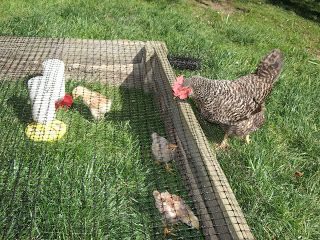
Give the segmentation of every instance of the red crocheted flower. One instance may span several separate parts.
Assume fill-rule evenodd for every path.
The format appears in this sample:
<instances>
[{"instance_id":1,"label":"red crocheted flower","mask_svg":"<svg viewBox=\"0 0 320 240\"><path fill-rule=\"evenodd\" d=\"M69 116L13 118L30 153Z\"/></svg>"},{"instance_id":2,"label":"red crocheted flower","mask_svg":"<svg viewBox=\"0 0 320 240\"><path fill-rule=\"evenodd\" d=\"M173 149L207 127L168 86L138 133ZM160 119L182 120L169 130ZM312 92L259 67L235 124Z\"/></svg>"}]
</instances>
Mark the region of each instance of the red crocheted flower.
<instances>
[{"instance_id":1,"label":"red crocheted flower","mask_svg":"<svg viewBox=\"0 0 320 240\"><path fill-rule=\"evenodd\" d=\"M63 97L64 98L55 102L55 108L57 109L61 107L66 109L70 108L73 102L73 99L71 95L67 94Z\"/></svg>"}]
</instances>

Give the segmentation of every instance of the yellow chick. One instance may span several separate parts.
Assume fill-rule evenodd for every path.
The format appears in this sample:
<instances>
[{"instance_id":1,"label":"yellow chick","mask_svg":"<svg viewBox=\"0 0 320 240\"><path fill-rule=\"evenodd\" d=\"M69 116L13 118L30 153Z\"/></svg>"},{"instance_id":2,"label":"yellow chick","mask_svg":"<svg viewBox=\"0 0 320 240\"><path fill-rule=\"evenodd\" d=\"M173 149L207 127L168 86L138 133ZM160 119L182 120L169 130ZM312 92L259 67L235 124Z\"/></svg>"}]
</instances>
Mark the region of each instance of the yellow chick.
<instances>
[{"instance_id":1,"label":"yellow chick","mask_svg":"<svg viewBox=\"0 0 320 240\"><path fill-rule=\"evenodd\" d=\"M101 94L97 92L93 91L90 90L82 86L77 86L72 92L73 98L82 97L82 99L85 105L89 108L92 115L95 120L99 120L103 118L105 114L111 110L112 101Z\"/></svg>"}]
</instances>

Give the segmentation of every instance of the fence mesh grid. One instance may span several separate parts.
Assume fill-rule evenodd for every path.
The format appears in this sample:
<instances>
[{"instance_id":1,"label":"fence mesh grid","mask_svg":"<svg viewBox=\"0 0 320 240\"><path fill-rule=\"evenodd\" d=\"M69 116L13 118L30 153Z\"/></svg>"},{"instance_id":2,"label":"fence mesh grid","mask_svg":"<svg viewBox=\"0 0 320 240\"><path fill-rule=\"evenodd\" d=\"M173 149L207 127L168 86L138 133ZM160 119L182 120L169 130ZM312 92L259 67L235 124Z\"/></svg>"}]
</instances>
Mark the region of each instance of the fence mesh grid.
<instances>
[{"instance_id":1,"label":"fence mesh grid","mask_svg":"<svg viewBox=\"0 0 320 240\"><path fill-rule=\"evenodd\" d=\"M188 103L174 100L170 86L175 77L167 59L167 51L164 44L159 42L117 41L0 37L0 130L2 137L0 141L0 226L2 239L165 239L254 239L226 179L216 160L196 119ZM50 142L30 140L26 135L26 128L34 121L36 100L31 101L31 94L28 90L28 82L36 77L45 78L43 62L49 59L58 59L64 62L65 93L73 95L73 104L69 109L61 108L54 110L55 119L63 122L67 130L60 140ZM182 223L170 225L171 233L165 237L163 230L166 221L156 208L153 194L154 190L165 191L180 196L200 220L200 231ZM171 143L177 145L174 160L170 162L171 171L167 170L164 163L156 164L151 148L153 131L166 138ZM111 105L111 109L107 110L105 96ZM49 115L49 106L45 115ZM44 95L48 95L47 89Z\"/></svg>"}]
</instances>

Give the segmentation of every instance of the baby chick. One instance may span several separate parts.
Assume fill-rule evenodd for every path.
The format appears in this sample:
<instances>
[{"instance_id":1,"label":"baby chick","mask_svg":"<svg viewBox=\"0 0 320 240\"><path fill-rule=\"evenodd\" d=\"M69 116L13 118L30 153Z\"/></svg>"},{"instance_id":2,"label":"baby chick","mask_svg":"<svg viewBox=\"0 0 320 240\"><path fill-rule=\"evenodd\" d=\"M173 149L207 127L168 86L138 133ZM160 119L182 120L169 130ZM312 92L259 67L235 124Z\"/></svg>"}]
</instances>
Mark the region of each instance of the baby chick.
<instances>
[{"instance_id":1,"label":"baby chick","mask_svg":"<svg viewBox=\"0 0 320 240\"><path fill-rule=\"evenodd\" d=\"M174 156L175 157L177 146L176 144L172 144L168 142L168 140L154 132L151 136L152 140L152 151L153 155L157 162L161 162L165 163L166 169L167 171L171 171L171 169L168 164L169 161L173 160Z\"/></svg>"},{"instance_id":2,"label":"baby chick","mask_svg":"<svg viewBox=\"0 0 320 240\"><path fill-rule=\"evenodd\" d=\"M164 231L165 236L166 235L171 233L167 226L169 224L175 224L180 221L195 229L199 229L199 220L192 211L178 195L171 194L167 191L161 193L156 190L152 192L155 199L155 205L161 214L163 218L162 220L165 226Z\"/></svg>"},{"instance_id":3,"label":"baby chick","mask_svg":"<svg viewBox=\"0 0 320 240\"><path fill-rule=\"evenodd\" d=\"M109 112L111 108L112 101L101 94L97 92L92 91L84 87L80 86L77 86L72 92L73 97L76 98L80 96L82 97L84 103L90 110L92 115L95 120L99 120L103 118L106 112Z\"/></svg>"}]
</instances>

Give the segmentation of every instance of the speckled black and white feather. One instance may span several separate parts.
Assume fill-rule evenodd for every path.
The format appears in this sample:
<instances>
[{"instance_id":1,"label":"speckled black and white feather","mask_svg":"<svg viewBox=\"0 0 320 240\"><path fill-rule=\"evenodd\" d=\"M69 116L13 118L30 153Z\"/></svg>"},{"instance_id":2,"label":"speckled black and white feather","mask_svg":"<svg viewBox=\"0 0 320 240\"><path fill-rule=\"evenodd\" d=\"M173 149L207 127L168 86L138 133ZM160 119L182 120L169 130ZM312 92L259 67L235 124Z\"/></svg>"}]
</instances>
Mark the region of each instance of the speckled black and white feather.
<instances>
[{"instance_id":1,"label":"speckled black and white feather","mask_svg":"<svg viewBox=\"0 0 320 240\"><path fill-rule=\"evenodd\" d=\"M189 96L193 99L204 118L211 122L219 123L229 135L243 136L258 129L263 123L265 119L264 114L265 109L264 104L266 98L270 93L276 80L278 79L283 65L283 56L280 50L276 49L263 58L258 66L257 70L253 73L239 78L233 81L227 80L211 80L199 76L191 77L186 79L184 85L192 88L192 92Z\"/></svg>"},{"instance_id":2,"label":"speckled black and white feather","mask_svg":"<svg viewBox=\"0 0 320 240\"><path fill-rule=\"evenodd\" d=\"M234 123L232 123L229 125L219 124L228 136L237 136L242 137L246 136L255 131L261 127L265 121L265 117L264 112L265 114L265 107L263 103L260 108L247 119L242 120Z\"/></svg>"}]
</instances>

